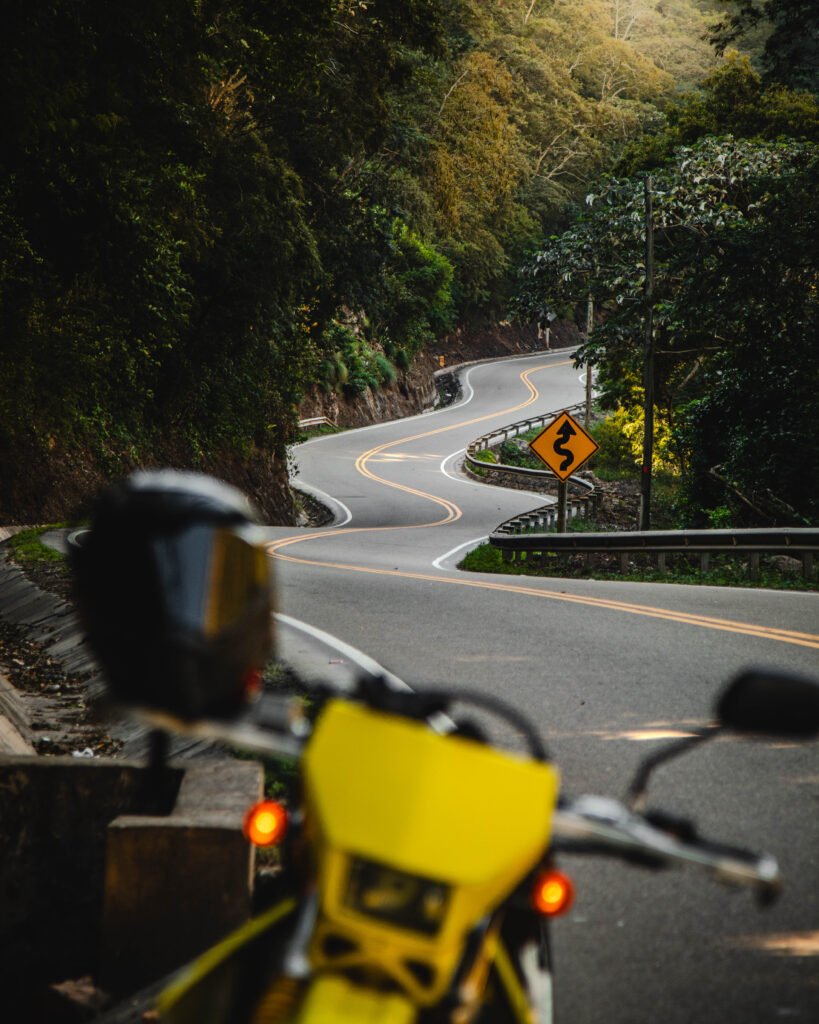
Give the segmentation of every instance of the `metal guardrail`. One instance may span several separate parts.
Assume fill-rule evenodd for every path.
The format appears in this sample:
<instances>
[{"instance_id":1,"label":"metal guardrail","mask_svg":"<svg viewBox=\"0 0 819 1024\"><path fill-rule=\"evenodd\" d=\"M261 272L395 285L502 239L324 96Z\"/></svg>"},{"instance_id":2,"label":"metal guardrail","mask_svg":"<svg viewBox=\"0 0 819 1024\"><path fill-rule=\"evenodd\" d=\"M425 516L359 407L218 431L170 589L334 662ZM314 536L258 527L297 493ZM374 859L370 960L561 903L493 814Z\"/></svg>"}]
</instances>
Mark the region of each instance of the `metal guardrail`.
<instances>
[{"instance_id":1,"label":"metal guardrail","mask_svg":"<svg viewBox=\"0 0 819 1024\"><path fill-rule=\"evenodd\" d=\"M521 514L506 521L496 528L492 536L503 534L509 535L538 534L548 531L557 525L558 517L557 504L552 504L537 508L530 512ZM585 489L585 493L570 498L567 502L567 519L583 516L587 518L594 512L598 495L594 485L590 482L578 477L569 477L569 483ZM492 466L496 469L505 469L506 467Z\"/></svg>"},{"instance_id":2,"label":"metal guardrail","mask_svg":"<svg viewBox=\"0 0 819 1024\"><path fill-rule=\"evenodd\" d=\"M804 579L812 579L814 570L814 558L819 549L819 528L788 528L662 531L599 533L551 534L513 531L514 520L509 520L490 535L488 542L502 551L505 560L514 561L521 556L547 558L552 553L563 556L580 553L586 556L596 553L619 554L621 570L627 569L629 556L638 553L648 553L656 556L659 571L664 572L668 555L699 554L701 570L707 571L711 554L732 554L748 556L751 577L758 576L760 555L787 555L801 560Z\"/></svg>"},{"instance_id":3,"label":"metal guardrail","mask_svg":"<svg viewBox=\"0 0 819 1024\"><path fill-rule=\"evenodd\" d=\"M518 436L540 426L544 426L564 411L573 413L585 410L585 403L580 403L574 406L564 408L514 423L481 436L471 443L466 449L466 461L475 467L484 469L489 465L493 468L511 472L526 476L555 478L551 471L544 468L543 470L497 464L488 464L474 457L476 452L486 450L514 437Z\"/></svg>"},{"instance_id":4,"label":"metal guardrail","mask_svg":"<svg viewBox=\"0 0 819 1024\"><path fill-rule=\"evenodd\" d=\"M299 428L307 428L314 426L328 425L334 427L338 425L327 416L318 416L301 420L298 423Z\"/></svg>"},{"instance_id":5,"label":"metal guardrail","mask_svg":"<svg viewBox=\"0 0 819 1024\"><path fill-rule=\"evenodd\" d=\"M699 556L701 571L707 571L712 553L747 556L751 578L758 576L761 555L786 555L801 560L804 579L813 579L815 554L819 551L819 528L789 528L588 533L548 533L557 523L557 505L547 505L505 521L489 537L490 545L501 549L505 561L513 561L523 556L544 559L553 554L565 557L571 553L584 555L587 559L593 554L619 554L621 571L627 571L629 556L645 552L656 557L658 570L665 572L668 556L695 554ZM466 460L471 469L509 473L525 477L558 479L547 469L540 470L480 461L476 454L552 421L562 410L557 410L500 428L476 439L467 447ZM582 493L570 498L567 505L567 517L589 515L596 502L595 487L588 481L573 475L567 482ZM582 402L565 410L574 413L585 410Z\"/></svg>"}]
</instances>

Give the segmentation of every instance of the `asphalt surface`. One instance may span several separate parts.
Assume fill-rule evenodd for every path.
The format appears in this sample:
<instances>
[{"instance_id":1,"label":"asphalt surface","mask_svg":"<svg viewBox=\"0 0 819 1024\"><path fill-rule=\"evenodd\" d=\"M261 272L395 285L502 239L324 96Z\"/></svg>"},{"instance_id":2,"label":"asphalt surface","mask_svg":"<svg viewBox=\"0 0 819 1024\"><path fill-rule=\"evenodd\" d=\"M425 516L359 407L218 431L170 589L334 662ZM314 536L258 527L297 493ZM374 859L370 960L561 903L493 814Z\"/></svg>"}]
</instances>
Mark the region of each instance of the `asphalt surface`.
<instances>
[{"instance_id":1,"label":"asphalt surface","mask_svg":"<svg viewBox=\"0 0 819 1024\"><path fill-rule=\"evenodd\" d=\"M435 413L309 441L295 451L301 485L318 493L336 514L336 524L319 530L271 529L282 613L305 621L363 651L411 685L471 686L503 696L534 719L560 766L566 790L621 796L640 757L657 748L659 733L675 734L708 720L718 691L735 672L751 664L772 665L819 676L819 594L810 593L463 574L455 568L463 553L506 519L544 503L542 498L467 480L457 469L467 443L497 426L575 404L583 398L583 381L565 351L474 367L464 375L464 401ZM661 1020L670 1024L819 1020L819 747L724 739L659 772L649 802L695 818L705 836L776 854L786 877L786 893L775 907L759 912L748 893L729 890L691 872L654 874L599 860L566 862L578 885L577 904L555 928L557 1021L616 1024ZM327 657L328 675L340 660ZM494 808L502 828L504 808Z\"/></svg>"}]
</instances>

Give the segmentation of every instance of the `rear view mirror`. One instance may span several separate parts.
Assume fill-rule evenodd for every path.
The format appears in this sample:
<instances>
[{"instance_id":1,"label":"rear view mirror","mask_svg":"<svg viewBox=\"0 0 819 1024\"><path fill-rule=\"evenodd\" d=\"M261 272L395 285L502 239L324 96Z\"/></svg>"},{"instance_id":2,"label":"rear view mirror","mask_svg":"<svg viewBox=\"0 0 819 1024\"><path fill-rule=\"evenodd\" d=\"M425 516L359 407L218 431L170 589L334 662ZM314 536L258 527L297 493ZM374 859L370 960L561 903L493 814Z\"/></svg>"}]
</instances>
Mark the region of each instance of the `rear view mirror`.
<instances>
[{"instance_id":1,"label":"rear view mirror","mask_svg":"<svg viewBox=\"0 0 819 1024\"><path fill-rule=\"evenodd\" d=\"M760 668L743 672L729 686L718 701L717 715L720 726L743 733L757 733L804 738L816 738L819 734L819 682L790 673Z\"/></svg>"}]
</instances>

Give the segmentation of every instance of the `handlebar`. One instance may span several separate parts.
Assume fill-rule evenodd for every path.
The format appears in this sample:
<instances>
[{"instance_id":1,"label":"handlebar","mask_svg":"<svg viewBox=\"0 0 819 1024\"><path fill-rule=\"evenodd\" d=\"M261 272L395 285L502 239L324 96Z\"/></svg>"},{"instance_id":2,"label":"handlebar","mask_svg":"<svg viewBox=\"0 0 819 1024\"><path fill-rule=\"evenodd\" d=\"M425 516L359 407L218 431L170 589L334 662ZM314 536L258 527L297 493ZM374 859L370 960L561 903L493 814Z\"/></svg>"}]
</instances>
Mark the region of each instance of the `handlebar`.
<instances>
[{"instance_id":1,"label":"handlebar","mask_svg":"<svg viewBox=\"0 0 819 1024\"><path fill-rule=\"evenodd\" d=\"M552 820L552 845L559 852L612 856L646 867L658 869L677 863L700 867L719 881L753 888L760 903L767 904L777 899L781 884L778 864L772 856L706 840L698 834L693 824L661 812L638 812L611 798L593 795L584 795L574 799L562 798ZM299 757L310 734L310 724L302 717L300 701L285 697L270 697L261 701L252 718L233 722L209 721L183 722L161 713L143 711L140 717L152 726L232 745L265 757ZM412 706L417 716L440 714L451 698L449 694L428 694L419 708ZM406 699L404 694L385 691L391 703ZM495 702L483 699L480 703L495 711Z\"/></svg>"},{"instance_id":2,"label":"handlebar","mask_svg":"<svg viewBox=\"0 0 819 1024\"><path fill-rule=\"evenodd\" d=\"M555 813L553 824L553 842L556 849L562 852L613 856L648 867L661 868L677 863L695 865L705 870L719 881L753 888L760 902L766 904L774 901L780 892L781 882L778 864L772 856L710 841L700 837L690 823L674 820L666 816L634 813L617 801L606 797L587 795L562 802Z\"/></svg>"}]
</instances>

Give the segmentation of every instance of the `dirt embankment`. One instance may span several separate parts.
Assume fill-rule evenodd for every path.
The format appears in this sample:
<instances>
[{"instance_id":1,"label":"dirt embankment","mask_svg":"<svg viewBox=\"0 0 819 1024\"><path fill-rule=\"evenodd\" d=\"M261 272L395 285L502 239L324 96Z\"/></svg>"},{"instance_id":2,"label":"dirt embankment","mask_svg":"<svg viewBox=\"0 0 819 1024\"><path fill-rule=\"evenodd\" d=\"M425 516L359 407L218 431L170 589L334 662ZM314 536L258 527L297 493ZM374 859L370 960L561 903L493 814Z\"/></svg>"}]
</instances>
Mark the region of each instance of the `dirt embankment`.
<instances>
[{"instance_id":1,"label":"dirt embankment","mask_svg":"<svg viewBox=\"0 0 819 1024\"><path fill-rule=\"evenodd\" d=\"M543 350L547 339L533 326L515 326L508 323L460 329L445 337L419 355L408 371L400 376L394 384L375 393L369 391L354 398L316 390L306 397L300 408L300 418L326 416L340 427L356 427L412 415L430 407L436 398L434 375L439 369L477 360L516 355ZM560 321L551 329L550 346L556 348L577 345L582 338L574 323Z\"/></svg>"},{"instance_id":2,"label":"dirt embankment","mask_svg":"<svg viewBox=\"0 0 819 1024\"><path fill-rule=\"evenodd\" d=\"M456 331L419 355L408 371L399 375L395 383L376 392L368 391L353 398L317 390L305 398L298 413L301 419L325 415L340 427L355 427L408 416L430 408L436 400L435 370L470 361L536 351L545 347L545 338L533 327L518 327L503 323ZM50 450L33 446L28 450L4 450L0 440L0 525L26 524L80 520L88 512L88 502L114 475L120 476L139 466L122 459L115 470L91 453L64 450L57 441ZM301 515L288 485L286 465L264 453L242 458L228 453L206 453L194 466L184 446L168 443L166 450L157 451L151 464L193 468L229 481L251 497L268 523L288 525L296 523ZM581 339L574 324L560 323L551 328L551 346L561 347L577 343Z\"/></svg>"}]
</instances>

